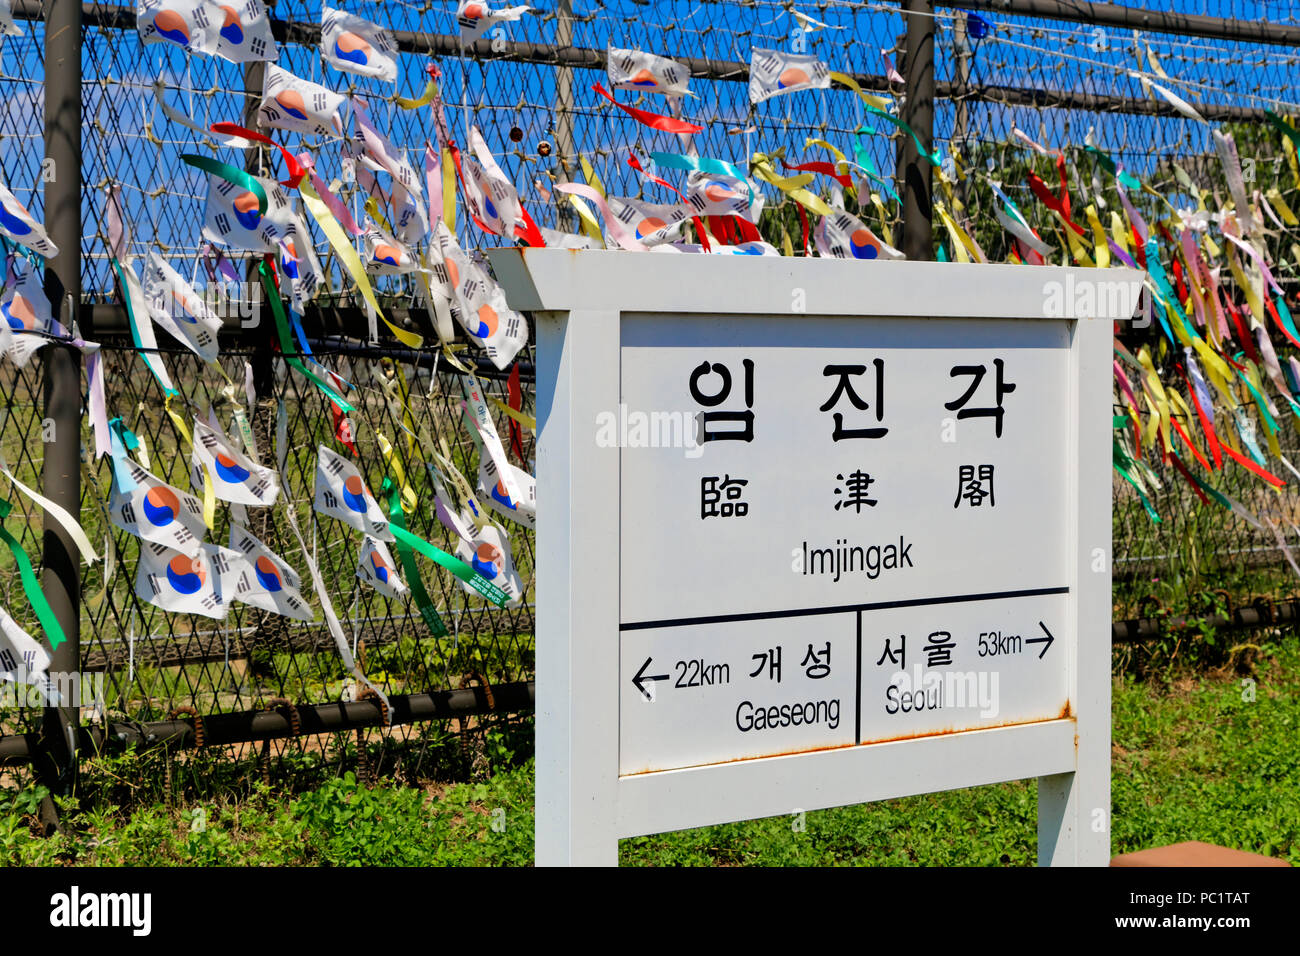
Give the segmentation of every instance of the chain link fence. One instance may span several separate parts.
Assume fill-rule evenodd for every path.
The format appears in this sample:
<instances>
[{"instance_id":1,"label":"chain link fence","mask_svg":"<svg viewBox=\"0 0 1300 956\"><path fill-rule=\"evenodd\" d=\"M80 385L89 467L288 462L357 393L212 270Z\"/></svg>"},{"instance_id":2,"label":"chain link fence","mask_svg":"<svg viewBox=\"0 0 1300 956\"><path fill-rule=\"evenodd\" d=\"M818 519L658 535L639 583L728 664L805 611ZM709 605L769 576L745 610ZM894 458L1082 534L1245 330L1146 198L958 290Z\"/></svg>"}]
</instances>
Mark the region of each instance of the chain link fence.
<instances>
[{"instance_id":1,"label":"chain link fence","mask_svg":"<svg viewBox=\"0 0 1300 956\"><path fill-rule=\"evenodd\" d=\"M419 98L435 74L448 127L459 142L474 123L539 226L572 230L577 220L556 202L555 184L597 176L610 194L667 202L673 198L629 166L628 157L684 151L679 137L640 125L597 95L607 47L632 48L678 58L693 72L681 115L705 129L692 139L699 154L742 165L757 150L796 164L830 157L818 138L882 172L879 208L862 201L863 215L889 242L902 225L895 170L902 132L866 114L857 95L840 88L782 96L751 107L747 89L749 56L757 47L813 54L881 95L903 96L905 18L898 3L825 2L797 6L764 0L730 3L677 0L548 0L465 51L458 46L455 2L348 2L347 11L393 29L402 48L395 86L322 66L319 4L281 0L270 5L283 70L368 100L376 125L415 157L437 139L437 105L403 109L394 97ZM991 181L1000 185L1045 236L1054 228L1026 186L1025 173L1056 176L1055 159L1032 149L1014 131L1063 154L1071 191L1107 202L1092 144L1161 193L1192 203L1180 176L1222 192L1208 126L1179 116L1131 74L1155 76L1211 118L1231 121L1260 188L1293 193L1276 136L1265 135L1263 110L1287 112L1300 71L1287 4L1232 2L1177 5L1224 19L1222 38L1128 26L1025 15L1051 4L937 6L933 14L936 98L934 139L958 185L940 196L992 261L1005 261L1011 246L996 225ZM188 459L163 408L163 395L127 338L109 255L104 189L119 183L132 256L156 251L202 288L205 178L179 158L196 152L275 174L267 154L227 150L164 115L159 99L203 128L222 120L245 123L261 94L262 69L140 41L131 7L91 2L83 6L82 315L102 345L108 409L141 438L153 473L186 488ZM224 622L162 612L134 596L138 542L106 520L110 467L85 454L80 519L106 560L83 575L81 665L105 678L98 719L142 722L289 709L347 697L348 676L323 624L302 624L236 604ZM520 608L492 609L445 573L426 570L425 581L450 634L433 635L411 602L387 599L356 580L359 536L310 509L316 446L334 441L329 402L269 352L267 328L241 329L237 320L222 333L222 370L234 384L259 368L252 424L268 461L279 402L288 410L287 507L293 508L365 673L391 696L530 681L533 667L533 545L530 531L507 528L526 595ZM1283 566L1286 542L1300 541L1293 499L1234 471L1219 483L1253 520L1201 502L1162 462L1150 462L1162 484L1151 498L1157 524L1127 485L1116 479L1114 531L1117 617L1138 612L1156 580L1177 578L1193 588L1248 565ZM387 473L376 435L388 435L422 503L433 501L432 480L383 386L397 375L407 378L418 427L447 441L463 474L476 475L479 451L461 422L462 375L434 350L372 344L327 242L314 236L329 283L308 319L316 358L357 387L355 461L374 488ZM38 3L13 0L22 35L5 37L0 52L0 159L4 182L42 220L44 29ZM23 368L0 362L4 458L24 484L41 487L43 363ZM160 350L191 414L225 411L224 377L168 340ZM424 755L439 752L449 720L372 731L371 747L405 748L417 773ZM359 218L363 195L344 173L337 142L284 136L286 146L311 150L323 181L341 180L340 197ZM770 243L808 253L791 201L771 190L759 230ZM435 340L408 276L375 281L385 304ZM296 544L278 507L250 518L257 536L296 566ZM41 554L41 519L34 505L6 522L29 555ZM448 550L455 546L428 507L410 516L411 531ZM457 233L463 247L477 252L502 242L460 216ZM7 608L26 607L18 577L7 563L0 585ZM506 374L481 364L483 386L504 403L510 400ZM0 732L35 733L36 715L0 713ZM1289 235L1280 233L1278 279L1295 291ZM525 415L531 408L531 347L518 355ZM532 435L522 428L512 459L531 471ZM664 100L624 91L622 103L666 113ZM234 515L223 504L211 540L223 542ZM1232 39L1231 22L1252 24L1265 38ZM1129 330L1129 345L1157 341L1152 331ZM1282 448L1300 445L1289 420L1283 423ZM1144 6L1152 14L1175 11L1167 1ZM936 219L935 249L950 242ZM458 728L483 728L479 717L466 717ZM518 427L500 414L501 435Z\"/></svg>"}]
</instances>

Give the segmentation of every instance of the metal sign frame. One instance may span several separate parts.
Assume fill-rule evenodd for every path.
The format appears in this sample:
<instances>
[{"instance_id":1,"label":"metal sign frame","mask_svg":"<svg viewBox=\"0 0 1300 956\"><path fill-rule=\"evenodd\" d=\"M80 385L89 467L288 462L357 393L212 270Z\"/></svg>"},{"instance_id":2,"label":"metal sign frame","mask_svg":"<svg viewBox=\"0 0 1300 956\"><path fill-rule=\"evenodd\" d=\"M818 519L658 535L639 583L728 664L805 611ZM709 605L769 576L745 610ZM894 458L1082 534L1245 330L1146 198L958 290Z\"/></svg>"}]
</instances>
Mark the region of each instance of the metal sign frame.
<instances>
[{"instance_id":1,"label":"metal sign frame","mask_svg":"<svg viewBox=\"0 0 1300 956\"><path fill-rule=\"evenodd\" d=\"M1015 266L524 249L501 249L490 256L512 308L532 311L537 325L537 476L538 482L536 716L536 858L539 865L616 865L619 838L1037 777L1039 865L1106 865L1109 856L1110 762L1111 471L1111 321L1132 315L1077 315L1076 301L1095 313L1091 298L1068 294L1049 304L1051 283L1073 290L1124 287L1120 301L1136 307L1142 279L1137 271ZM1070 706L1067 718L619 777L620 449L597 446L593 422L620 403L620 345L624 314L650 315L821 316L886 318L913 322L936 318L1066 320L1070 328L1065 436L1069 609L1065 651Z\"/></svg>"}]
</instances>

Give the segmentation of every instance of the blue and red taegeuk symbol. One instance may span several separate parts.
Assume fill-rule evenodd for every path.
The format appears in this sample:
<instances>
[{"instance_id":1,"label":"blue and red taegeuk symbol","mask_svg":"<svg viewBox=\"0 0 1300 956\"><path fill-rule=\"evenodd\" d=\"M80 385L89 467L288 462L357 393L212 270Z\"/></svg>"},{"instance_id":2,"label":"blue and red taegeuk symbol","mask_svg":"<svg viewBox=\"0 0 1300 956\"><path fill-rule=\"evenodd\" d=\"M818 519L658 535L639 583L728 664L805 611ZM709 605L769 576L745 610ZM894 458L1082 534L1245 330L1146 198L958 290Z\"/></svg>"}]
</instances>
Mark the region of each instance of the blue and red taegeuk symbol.
<instances>
[{"instance_id":1,"label":"blue and red taegeuk symbol","mask_svg":"<svg viewBox=\"0 0 1300 956\"><path fill-rule=\"evenodd\" d=\"M167 526L176 520L180 511L180 504L178 498L170 489L160 486L155 486L147 491L141 500L141 509L147 521L155 527L162 528Z\"/></svg>"},{"instance_id":2,"label":"blue and red taegeuk symbol","mask_svg":"<svg viewBox=\"0 0 1300 956\"><path fill-rule=\"evenodd\" d=\"M478 545L470 565L484 577L491 580L496 578L503 563L498 564L502 557L501 551L490 543L484 542Z\"/></svg>"},{"instance_id":3,"label":"blue and red taegeuk symbol","mask_svg":"<svg viewBox=\"0 0 1300 956\"><path fill-rule=\"evenodd\" d=\"M510 497L504 485L504 481L500 479L491 491L491 497L504 507L510 510L516 510L516 506Z\"/></svg>"},{"instance_id":4,"label":"blue and red taegeuk symbol","mask_svg":"<svg viewBox=\"0 0 1300 956\"><path fill-rule=\"evenodd\" d=\"M363 38L352 32L342 32L335 41L335 55L341 60L362 66L368 65L372 50L371 45Z\"/></svg>"},{"instance_id":5,"label":"blue and red taegeuk symbol","mask_svg":"<svg viewBox=\"0 0 1300 956\"><path fill-rule=\"evenodd\" d=\"M278 592L284 589L284 585L281 574L275 563L263 554L257 558L254 564L255 575L262 587L271 592Z\"/></svg>"},{"instance_id":6,"label":"blue and red taegeuk symbol","mask_svg":"<svg viewBox=\"0 0 1300 956\"><path fill-rule=\"evenodd\" d=\"M185 555L178 555L169 562L166 569L166 578L168 583L174 591L182 595L194 594L202 588L206 579L206 574L200 562Z\"/></svg>"},{"instance_id":7,"label":"blue and red taegeuk symbol","mask_svg":"<svg viewBox=\"0 0 1300 956\"><path fill-rule=\"evenodd\" d=\"M276 95L275 99L279 106L293 118L304 122L308 119L307 108L301 94L294 90L285 90Z\"/></svg>"},{"instance_id":8,"label":"blue and red taegeuk symbol","mask_svg":"<svg viewBox=\"0 0 1300 956\"><path fill-rule=\"evenodd\" d=\"M37 329L39 321L30 302L20 293L15 292L10 301L0 306L0 310L10 329L14 331L27 331Z\"/></svg>"},{"instance_id":9,"label":"blue and red taegeuk symbol","mask_svg":"<svg viewBox=\"0 0 1300 956\"><path fill-rule=\"evenodd\" d=\"M371 566L371 571L376 579L384 583L388 583L390 579L391 569L377 550L372 550L369 555L369 559Z\"/></svg>"},{"instance_id":10,"label":"blue and red taegeuk symbol","mask_svg":"<svg viewBox=\"0 0 1300 956\"><path fill-rule=\"evenodd\" d=\"M27 221L16 211L11 209L5 203L0 203L0 226L15 236L25 236L32 231Z\"/></svg>"},{"instance_id":11,"label":"blue and red taegeuk symbol","mask_svg":"<svg viewBox=\"0 0 1300 956\"><path fill-rule=\"evenodd\" d=\"M191 41L190 29L184 18L179 12L169 9L165 9L158 12L154 19L154 26L158 34L165 39L187 48Z\"/></svg>"},{"instance_id":12,"label":"blue and red taegeuk symbol","mask_svg":"<svg viewBox=\"0 0 1300 956\"><path fill-rule=\"evenodd\" d=\"M368 506L367 501L369 492L361 478L356 475L349 475L343 483L342 496L343 500L347 507L360 514L366 514Z\"/></svg>"},{"instance_id":13,"label":"blue and red taegeuk symbol","mask_svg":"<svg viewBox=\"0 0 1300 956\"><path fill-rule=\"evenodd\" d=\"M778 89L785 89L809 83L811 79L805 71L796 67L789 67L780 74L777 84Z\"/></svg>"},{"instance_id":14,"label":"blue and red taegeuk symbol","mask_svg":"<svg viewBox=\"0 0 1300 956\"><path fill-rule=\"evenodd\" d=\"M234 215L239 224L248 230L255 230L260 222L261 214L259 210L257 197L251 192L246 191L236 197L232 203Z\"/></svg>"},{"instance_id":15,"label":"blue and red taegeuk symbol","mask_svg":"<svg viewBox=\"0 0 1300 956\"><path fill-rule=\"evenodd\" d=\"M216 472L223 481L233 484L239 484L243 482L250 476L250 472L241 466L233 457L218 451L214 456Z\"/></svg>"},{"instance_id":16,"label":"blue and red taegeuk symbol","mask_svg":"<svg viewBox=\"0 0 1300 956\"><path fill-rule=\"evenodd\" d=\"M853 232L849 238L851 251L854 258L867 260L876 259L880 253L879 243L868 229L862 228Z\"/></svg>"},{"instance_id":17,"label":"blue and red taegeuk symbol","mask_svg":"<svg viewBox=\"0 0 1300 956\"><path fill-rule=\"evenodd\" d=\"M222 5L221 9L224 14L224 21L219 33L222 38L232 45L241 45L244 39L244 30L238 14L234 7Z\"/></svg>"}]
</instances>

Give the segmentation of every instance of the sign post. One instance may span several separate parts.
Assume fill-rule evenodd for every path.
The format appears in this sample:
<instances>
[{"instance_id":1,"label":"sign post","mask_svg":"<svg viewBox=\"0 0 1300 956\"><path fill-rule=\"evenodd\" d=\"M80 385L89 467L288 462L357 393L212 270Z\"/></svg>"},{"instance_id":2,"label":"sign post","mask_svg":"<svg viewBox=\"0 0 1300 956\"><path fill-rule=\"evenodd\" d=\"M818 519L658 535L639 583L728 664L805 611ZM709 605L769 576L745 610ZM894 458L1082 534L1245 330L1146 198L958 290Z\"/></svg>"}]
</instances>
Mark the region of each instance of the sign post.
<instances>
[{"instance_id":1,"label":"sign post","mask_svg":"<svg viewBox=\"0 0 1300 956\"><path fill-rule=\"evenodd\" d=\"M1039 778L1039 862L1054 865L1104 865L1109 857L1111 321L1133 316L1142 284L1137 271L504 249L491 256L512 308L531 310L537 321L537 863L613 865L623 837L1033 777Z\"/></svg>"}]
</instances>

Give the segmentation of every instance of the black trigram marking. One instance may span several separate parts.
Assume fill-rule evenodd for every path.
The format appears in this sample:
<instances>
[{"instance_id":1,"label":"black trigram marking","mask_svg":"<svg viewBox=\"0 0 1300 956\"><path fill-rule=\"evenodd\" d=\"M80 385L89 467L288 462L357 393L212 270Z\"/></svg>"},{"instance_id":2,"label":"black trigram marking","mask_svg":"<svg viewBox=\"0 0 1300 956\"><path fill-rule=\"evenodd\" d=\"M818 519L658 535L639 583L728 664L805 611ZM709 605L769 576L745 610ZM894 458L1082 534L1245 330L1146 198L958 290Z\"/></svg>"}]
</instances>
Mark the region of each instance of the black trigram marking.
<instances>
[{"instance_id":1,"label":"black trigram marking","mask_svg":"<svg viewBox=\"0 0 1300 956\"><path fill-rule=\"evenodd\" d=\"M207 28L210 24L206 10L202 7L198 7L193 10L193 20L196 26L203 28Z\"/></svg>"},{"instance_id":2,"label":"black trigram marking","mask_svg":"<svg viewBox=\"0 0 1300 956\"><path fill-rule=\"evenodd\" d=\"M251 493L256 497L260 499L268 487L268 481L264 478L260 480L250 488Z\"/></svg>"},{"instance_id":3,"label":"black trigram marking","mask_svg":"<svg viewBox=\"0 0 1300 956\"><path fill-rule=\"evenodd\" d=\"M194 540L194 536L187 528L178 525L174 531L174 535L177 541L183 543L187 543Z\"/></svg>"},{"instance_id":4,"label":"black trigram marking","mask_svg":"<svg viewBox=\"0 0 1300 956\"><path fill-rule=\"evenodd\" d=\"M155 542L147 542L144 546L157 557L163 557L168 549L164 546Z\"/></svg>"},{"instance_id":5,"label":"black trigram marking","mask_svg":"<svg viewBox=\"0 0 1300 956\"><path fill-rule=\"evenodd\" d=\"M213 595L209 594L204 596L200 602L203 607L210 610L214 609L218 606L218 602Z\"/></svg>"},{"instance_id":6,"label":"black trigram marking","mask_svg":"<svg viewBox=\"0 0 1300 956\"><path fill-rule=\"evenodd\" d=\"M151 573L146 575L146 581L154 598L156 598L160 595L161 591L157 580L157 576Z\"/></svg>"},{"instance_id":7,"label":"black trigram marking","mask_svg":"<svg viewBox=\"0 0 1300 956\"><path fill-rule=\"evenodd\" d=\"M264 39L260 37L253 37L249 42L250 51L257 57L261 57L267 50L267 45Z\"/></svg>"},{"instance_id":8,"label":"black trigram marking","mask_svg":"<svg viewBox=\"0 0 1300 956\"><path fill-rule=\"evenodd\" d=\"M342 458L331 455L322 463L323 467L327 474L334 476L338 475L345 469L346 464Z\"/></svg>"},{"instance_id":9,"label":"black trigram marking","mask_svg":"<svg viewBox=\"0 0 1300 956\"><path fill-rule=\"evenodd\" d=\"M281 119L279 111L274 107L267 105L263 105L261 111L264 121L269 124L277 124Z\"/></svg>"},{"instance_id":10,"label":"black trigram marking","mask_svg":"<svg viewBox=\"0 0 1300 956\"><path fill-rule=\"evenodd\" d=\"M0 648L0 671L11 672L15 670L17 666L17 661L13 656L10 650L6 648Z\"/></svg>"},{"instance_id":11,"label":"black trigram marking","mask_svg":"<svg viewBox=\"0 0 1300 956\"><path fill-rule=\"evenodd\" d=\"M322 492L322 500L326 508L333 509L338 506L338 501L334 494L328 490Z\"/></svg>"},{"instance_id":12,"label":"black trigram marking","mask_svg":"<svg viewBox=\"0 0 1300 956\"><path fill-rule=\"evenodd\" d=\"M324 92L315 92L312 97L313 110L316 112L324 112L329 108L328 95Z\"/></svg>"},{"instance_id":13,"label":"black trigram marking","mask_svg":"<svg viewBox=\"0 0 1300 956\"><path fill-rule=\"evenodd\" d=\"M130 502L127 502L122 505L120 512L122 516L124 523L129 524L134 524L138 521L135 511Z\"/></svg>"},{"instance_id":14,"label":"black trigram marking","mask_svg":"<svg viewBox=\"0 0 1300 956\"><path fill-rule=\"evenodd\" d=\"M257 542L253 540L250 536L243 536L237 544L237 547L244 552L249 552L257 547Z\"/></svg>"},{"instance_id":15,"label":"black trigram marking","mask_svg":"<svg viewBox=\"0 0 1300 956\"><path fill-rule=\"evenodd\" d=\"M214 217L214 223L218 231L223 237L229 234L231 229L229 220L224 212L217 212Z\"/></svg>"},{"instance_id":16,"label":"black trigram marking","mask_svg":"<svg viewBox=\"0 0 1300 956\"><path fill-rule=\"evenodd\" d=\"M241 572L235 586L235 593L239 595L246 594L251 588L246 572Z\"/></svg>"},{"instance_id":17,"label":"black trigram marking","mask_svg":"<svg viewBox=\"0 0 1300 956\"><path fill-rule=\"evenodd\" d=\"M219 443L215 435L207 431L200 433L200 443L206 448L210 450L215 450Z\"/></svg>"},{"instance_id":18,"label":"black trigram marking","mask_svg":"<svg viewBox=\"0 0 1300 956\"><path fill-rule=\"evenodd\" d=\"M202 512L202 507L196 498L188 495L182 495L182 502L187 511L193 516L199 516Z\"/></svg>"}]
</instances>

